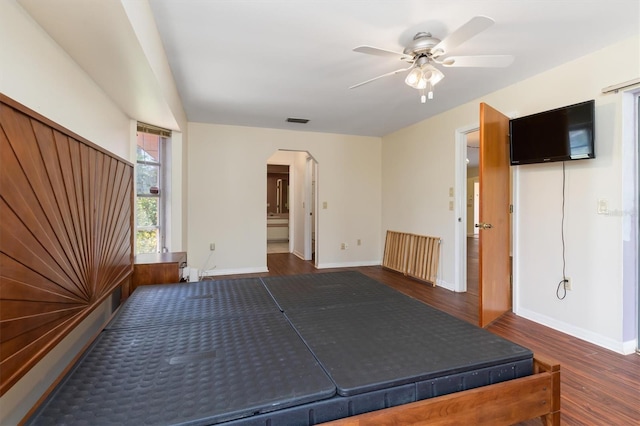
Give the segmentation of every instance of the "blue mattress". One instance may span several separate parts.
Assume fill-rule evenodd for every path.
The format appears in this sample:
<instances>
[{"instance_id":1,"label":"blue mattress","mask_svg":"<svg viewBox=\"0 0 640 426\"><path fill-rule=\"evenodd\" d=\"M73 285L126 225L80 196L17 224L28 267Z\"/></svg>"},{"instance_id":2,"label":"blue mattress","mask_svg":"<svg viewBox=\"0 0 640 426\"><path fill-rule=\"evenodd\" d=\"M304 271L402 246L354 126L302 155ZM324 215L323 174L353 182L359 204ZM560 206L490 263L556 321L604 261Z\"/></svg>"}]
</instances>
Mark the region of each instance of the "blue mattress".
<instances>
[{"instance_id":1,"label":"blue mattress","mask_svg":"<svg viewBox=\"0 0 640 426\"><path fill-rule=\"evenodd\" d=\"M213 424L328 398L335 394L335 386L282 315L265 314L212 320L157 327L116 330L102 333L80 361L41 408L31 423L41 425L81 424L88 425L158 425L162 424L199 425Z\"/></svg>"},{"instance_id":2,"label":"blue mattress","mask_svg":"<svg viewBox=\"0 0 640 426\"><path fill-rule=\"evenodd\" d=\"M339 306L351 306L393 300L406 300L407 296L358 272L350 271L329 273L271 277L262 278L265 285L283 311L304 310L315 308L325 308Z\"/></svg>"},{"instance_id":3,"label":"blue mattress","mask_svg":"<svg viewBox=\"0 0 640 426\"><path fill-rule=\"evenodd\" d=\"M529 350L419 302L357 272L330 273L138 287L86 353L26 424L133 424L194 425L207 424L244 425L310 425L533 374L533 354Z\"/></svg>"},{"instance_id":4,"label":"blue mattress","mask_svg":"<svg viewBox=\"0 0 640 426\"><path fill-rule=\"evenodd\" d=\"M123 305L106 327L107 330L165 325L198 320L209 320L218 318L243 316L267 313L279 313L279 309L259 278L245 279L206 281L184 284L139 286Z\"/></svg>"}]
</instances>

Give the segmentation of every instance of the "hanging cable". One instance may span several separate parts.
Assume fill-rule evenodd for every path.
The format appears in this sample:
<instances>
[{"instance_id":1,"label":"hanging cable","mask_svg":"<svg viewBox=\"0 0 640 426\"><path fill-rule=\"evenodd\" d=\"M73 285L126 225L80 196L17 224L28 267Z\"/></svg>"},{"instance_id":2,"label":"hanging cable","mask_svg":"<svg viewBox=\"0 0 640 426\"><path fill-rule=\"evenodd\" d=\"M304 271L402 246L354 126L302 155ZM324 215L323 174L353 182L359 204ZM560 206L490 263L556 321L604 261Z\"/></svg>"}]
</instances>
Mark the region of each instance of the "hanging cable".
<instances>
[{"instance_id":1,"label":"hanging cable","mask_svg":"<svg viewBox=\"0 0 640 426\"><path fill-rule=\"evenodd\" d=\"M566 278L566 268L565 245L564 227L565 217L565 192L566 182L565 163L563 160L562 165L562 199L561 230L562 252L562 280L558 284L556 291L556 295L558 299L563 300L567 294L567 290L565 284L568 280Z\"/></svg>"}]
</instances>

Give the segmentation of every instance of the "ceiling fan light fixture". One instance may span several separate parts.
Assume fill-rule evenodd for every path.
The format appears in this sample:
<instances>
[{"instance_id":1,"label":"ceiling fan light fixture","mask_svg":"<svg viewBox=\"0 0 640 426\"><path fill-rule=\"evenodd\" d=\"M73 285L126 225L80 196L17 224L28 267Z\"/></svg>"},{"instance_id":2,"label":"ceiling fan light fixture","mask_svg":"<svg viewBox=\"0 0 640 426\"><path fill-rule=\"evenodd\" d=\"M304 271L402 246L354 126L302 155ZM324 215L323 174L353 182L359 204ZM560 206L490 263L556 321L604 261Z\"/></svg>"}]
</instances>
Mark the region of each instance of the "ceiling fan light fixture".
<instances>
[{"instance_id":1,"label":"ceiling fan light fixture","mask_svg":"<svg viewBox=\"0 0 640 426\"><path fill-rule=\"evenodd\" d=\"M414 67L408 74L406 78L405 79L405 83L411 87L417 88L417 84L418 84L422 77L422 72L420 68L416 67Z\"/></svg>"},{"instance_id":2,"label":"ceiling fan light fixture","mask_svg":"<svg viewBox=\"0 0 640 426\"><path fill-rule=\"evenodd\" d=\"M427 98L429 99L433 99L433 87L444 78L444 74L432 65L428 63L423 64L415 67L410 71L405 80L406 84L413 88L420 90L421 94L421 103L425 103ZM425 91L426 90L427 94L425 97Z\"/></svg>"}]
</instances>

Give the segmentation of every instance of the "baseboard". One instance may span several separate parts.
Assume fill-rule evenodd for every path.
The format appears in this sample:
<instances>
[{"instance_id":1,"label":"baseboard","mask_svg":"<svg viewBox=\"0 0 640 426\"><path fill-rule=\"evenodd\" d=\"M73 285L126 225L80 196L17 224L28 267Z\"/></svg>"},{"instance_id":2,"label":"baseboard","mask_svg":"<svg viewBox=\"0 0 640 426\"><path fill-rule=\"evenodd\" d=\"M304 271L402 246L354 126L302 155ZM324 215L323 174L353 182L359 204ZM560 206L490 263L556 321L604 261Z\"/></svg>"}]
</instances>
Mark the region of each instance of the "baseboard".
<instances>
[{"instance_id":1,"label":"baseboard","mask_svg":"<svg viewBox=\"0 0 640 426\"><path fill-rule=\"evenodd\" d=\"M632 354L638 352L638 347L639 347L637 338L632 340L628 341L622 343L623 349L623 354L626 355Z\"/></svg>"},{"instance_id":2,"label":"baseboard","mask_svg":"<svg viewBox=\"0 0 640 426\"><path fill-rule=\"evenodd\" d=\"M519 308L513 312L517 315L569 335L596 345L609 350L625 355L635 353L637 341L635 340L624 342L618 341L599 334L555 319L524 308Z\"/></svg>"},{"instance_id":3,"label":"baseboard","mask_svg":"<svg viewBox=\"0 0 640 426\"><path fill-rule=\"evenodd\" d=\"M300 259L305 261L308 260L304 258L304 253L300 253L302 252L295 250L291 253Z\"/></svg>"},{"instance_id":4,"label":"baseboard","mask_svg":"<svg viewBox=\"0 0 640 426\"><path fill-rule=\"evenodd\" d=\"M319 269L336 268L351 267L377 266L381 265L381 261L378 260L374 261L364 261L348 262L326 263L318 264L317 267Z\"/></svg>"},{"instance_id":5,"label":"baseboard","mask_svg":"<svg viewBox=\"0 0 640 426\"><path fill-rule=\"evenodd\" d=\"M268 272L267 266L263 267L246 268L230 269L214 269L203 271L202 276L212 276L229 275L244 274L259 273Z\"/></svg>"},{"instance_id":6,"label":"baseboard","mask_svg":"<svg viewBox=\"0 0 640 426\"><path fill-rule=\"evenodd\" d=\"M448 290L455 292L455 286L451 283L447 282L443 280L437 279L436 281L436 285L440 287L442 287Z\"/></svg>"}]
</instances>

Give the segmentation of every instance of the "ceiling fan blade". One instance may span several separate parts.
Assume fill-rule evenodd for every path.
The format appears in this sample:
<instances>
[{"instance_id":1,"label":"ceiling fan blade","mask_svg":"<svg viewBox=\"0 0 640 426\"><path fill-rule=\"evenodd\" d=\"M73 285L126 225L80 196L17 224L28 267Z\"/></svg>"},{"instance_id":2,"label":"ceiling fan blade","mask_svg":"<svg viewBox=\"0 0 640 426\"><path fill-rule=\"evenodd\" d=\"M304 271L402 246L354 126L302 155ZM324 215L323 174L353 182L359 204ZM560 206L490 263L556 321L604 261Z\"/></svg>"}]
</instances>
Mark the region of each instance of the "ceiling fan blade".
<instances>
[{"instance_id":1,"label":"ceiling fan blade","mask_svg":"<svg viewBox=\"0 0 640 426\"><path fill-rule=\"evenodd\" d=\"M353 51L361 53L369 54L379 56L388 56L403 57L407 57L407 55L403 53L399 52L392 51L371 46L363 45L364 46L359 46L353 49Z\"/></svg>"},{"instance_id":2,"label":"ceiling fan blade","mask_svg":"<svg viewBox=\"0 0 640 426\"><path fill-rule=\"evenodd\" d=\"M434 56L438 56L442 54L447 53L466 41L493 25L495 21L489 17L481 16L476 16L463 25L448 36L435 46L432 48L432 52L435 52Z\"/></svg>"},{"instance_id":3,"label":"ceiling fan blade","mask_svg":"<svg viewBox=\"0 0 640 426\"><path fill-rule=\"evenodd\" d=\"M436 62L446 67L506 67L512 64L514 60L513 55L479 55L475 56L453 56Z\"/></svg>"},{"instance_id":4,"label":"ceiling fan blade","mask_svg":"<svg viewBox=\"0 0 640 426\"><path fill-rule=\"evenodd\" d=\"M351 86L348 88L351 89L356 88L374 81L379 79L385 77L393 75L410 70L413 67L407 67L409 68L400 69L384 74Z\"/></svg>"}]
</instances>

